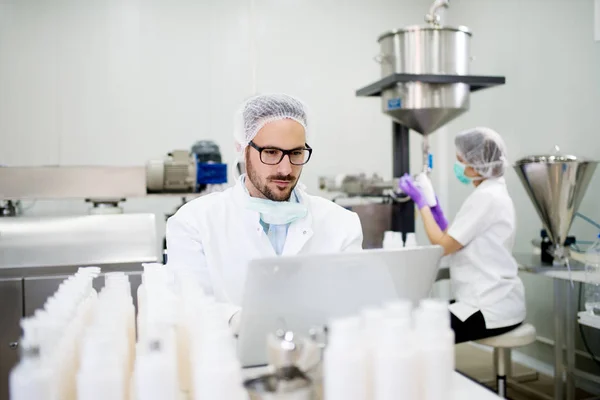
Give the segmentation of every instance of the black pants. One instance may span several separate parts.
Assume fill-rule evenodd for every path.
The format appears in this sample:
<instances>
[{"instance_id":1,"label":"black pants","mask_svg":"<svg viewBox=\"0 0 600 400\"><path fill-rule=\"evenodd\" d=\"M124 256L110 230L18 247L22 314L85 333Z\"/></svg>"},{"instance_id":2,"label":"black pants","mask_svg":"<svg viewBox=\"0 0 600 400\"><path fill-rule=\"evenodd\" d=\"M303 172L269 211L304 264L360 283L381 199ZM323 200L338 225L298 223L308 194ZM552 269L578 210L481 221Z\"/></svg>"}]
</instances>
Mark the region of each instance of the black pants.
<instances>
[{"instance_id":1,"label":"black pants","mask_svg":"<svg viewBox=\"0 0 600 400\"><path fill-rule=\"evenodd\" d=\"M493 329L487 329L486 326L484 317L481 311L477 311L463 322L458 318L454 314L450 313L451 317L451 326L455 334L455 343L460 343L477 340L499 335L508 332L521 325L521 323L511 326Z\"/></svg>"}]
</instances>

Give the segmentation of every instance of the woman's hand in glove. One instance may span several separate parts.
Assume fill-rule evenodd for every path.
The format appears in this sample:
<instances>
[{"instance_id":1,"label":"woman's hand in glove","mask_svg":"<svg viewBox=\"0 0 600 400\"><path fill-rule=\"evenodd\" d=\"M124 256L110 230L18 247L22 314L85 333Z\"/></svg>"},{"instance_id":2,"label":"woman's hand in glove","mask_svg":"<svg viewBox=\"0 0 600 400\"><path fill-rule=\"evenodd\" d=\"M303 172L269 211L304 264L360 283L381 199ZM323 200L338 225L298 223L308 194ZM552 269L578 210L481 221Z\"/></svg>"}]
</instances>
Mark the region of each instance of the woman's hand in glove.
<instances>
[{"instance_id":1,"label":"woman's hand in glove","mask_svg":"<svg viewBox=\"0 0 600 400\"><path fill-rule=\"evenodd\" d=\"M412 199L419 209L420 209L428 205L427 204L425 197L422 192L415 184L414 180L409 174L405 174L404 176L400 178L399 184L399 188L407 195Z\"/></svg>"}]
</instances>

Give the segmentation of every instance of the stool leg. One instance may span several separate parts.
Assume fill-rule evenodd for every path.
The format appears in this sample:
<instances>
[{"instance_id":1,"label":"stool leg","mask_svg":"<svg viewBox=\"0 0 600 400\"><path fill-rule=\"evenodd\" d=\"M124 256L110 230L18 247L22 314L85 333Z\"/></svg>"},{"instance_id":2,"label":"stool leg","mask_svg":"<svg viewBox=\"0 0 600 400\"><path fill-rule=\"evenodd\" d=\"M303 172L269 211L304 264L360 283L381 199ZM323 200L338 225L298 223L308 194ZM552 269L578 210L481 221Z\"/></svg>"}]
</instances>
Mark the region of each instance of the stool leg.
<instances>
[{"instance_id":1,"label":"stool leg","mask_svg":"<svg viewBox=\"0 0 600 400\"><path fill-rule=\"evenodd\" d=\"M498 357L499 359L498 348L493 347L493 375L495 379L498 375L498 362L499 364Z\"/></svg>"},{"instance_id":2,"label":"stool leg","mask_svg":"<svg viewBox=\"0 0 600 400\"><path fill-rule=\"evenodd\" d=\"M494 348L494 360L496 369L497 391L498 395L502 398L506 398L506 387L507 374L510 369L510 349L500 348Z\"/></svg>"},{"instance_id":3,"label":"stool leg","mask_svg":"<svg viewBox=\"0 0 600 400\"><path fill-rule=\"evenodd\" d=\"M507 379L510 379L512 376L512 370L511 353L511 349L509 348L504 348L503 351L505 370Z\"/></svg>"}]
</instances>

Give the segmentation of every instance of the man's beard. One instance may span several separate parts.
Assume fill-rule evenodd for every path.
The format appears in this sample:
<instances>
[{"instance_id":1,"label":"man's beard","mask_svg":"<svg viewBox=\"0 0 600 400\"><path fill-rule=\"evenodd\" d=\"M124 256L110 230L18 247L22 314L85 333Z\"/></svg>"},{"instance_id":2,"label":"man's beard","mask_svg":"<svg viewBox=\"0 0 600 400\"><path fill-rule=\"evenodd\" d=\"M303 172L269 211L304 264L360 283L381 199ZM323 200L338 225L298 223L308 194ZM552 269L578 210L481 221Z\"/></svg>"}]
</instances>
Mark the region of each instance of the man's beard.
<instances>
[{"instance_id":1,"label":"man's beard","mask_svg":"<svg viewBox=\"0 0 600 400\"><path fill-rule=\"evenodd\" d=\"M292 175L274 175L268 176L264 182L260 179L249 158L247 156L246 165L246 172L248 177L255 188L266 198L273 201L285 201L289 200L291 193L296 186L297 182L297 178ZM273 180L295 182L289 186L285 192L275 191L268 187L268 183Z\"/></svg>"}]
</instances>

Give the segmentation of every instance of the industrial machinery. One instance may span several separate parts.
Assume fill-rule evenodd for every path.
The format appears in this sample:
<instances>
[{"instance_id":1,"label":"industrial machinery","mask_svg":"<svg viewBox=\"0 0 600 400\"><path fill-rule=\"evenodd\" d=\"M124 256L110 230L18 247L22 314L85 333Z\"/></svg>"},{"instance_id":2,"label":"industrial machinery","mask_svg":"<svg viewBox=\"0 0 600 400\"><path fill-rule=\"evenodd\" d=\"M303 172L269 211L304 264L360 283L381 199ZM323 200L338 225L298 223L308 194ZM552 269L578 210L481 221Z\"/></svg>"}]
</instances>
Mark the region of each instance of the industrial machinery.
<instances>
[{"instance_id":1,"label":"industrial machinery","mask_svg":"<svg viewBox=\"0 0 600 400\"><path fill-rule=\"evenodd\" d=\"M393 140L392 144L393 162L393 177L398 178L409 172L409 129L423 135L423 172L429 172L432 167L432 158L429 150L428 135L468 110L470 103L470 93L506 83L503 76L469 76L471 30L464 26L452 27L442 25L439 10L449 5L449 0L435 0L425 17L426 26L410 26L385 32L378 39L380 53L374 58L381 65L381 79L356 91L358 97L380 97L382 112L393 119ZM396 179L385 182L362 175L348 176L337 185L334 178L321 178L322 188L329 191L339 191L354 196L372 196L374 192L388 197L395 196L392 202L391 229L405 234L415 231L414 208L413 202L397 194ZM367 217L361 216L361 221L366 221ZM382 229L377 235L383 236Z\"/></svg>"},{"instance_id":2,"label":"industrial machinery","mask_svg":"<svg viewBox=\"0 0 600 400\"><path fill-rule=\"evenodd\" d=\"M161 246L157 231L156 217L154 213L124 213L119 204L129 198L159 197L187 200L222 188L227 181L227 167L222 161L218 146L211 141L199 141L188 151L174 151L164 160L149 162L147 167L87 166L0 167L0 302L2 310L0 317L0 400L8 400L8 372L18 359L20 329L19 322L22 317L30 315L55 291L66 275L74 273L79 266L100 266L105 272L122 271L129 274L134 292L139 284L143 263L164 261L165 251L161 257ZM48 200L81 200L93 204L86 215L27 217L22 201Z\"/></svg>"},{"instance_id":3,"label":"industrial machinery","mask_svg":"<svg viewBox=\"0 0 600 400\"><path fill-rule=\"evenodd\" d=\"M355 175L343 174L334 177L319 177L319 189L335 192L341 192L350 197L361 196L385 196L389 194L394 197L395 193L392 189L398 185L398 179L387 181L375 174L370 177L364 174Z\"/></svg>"},{"instance_id":4,"label":"industrial machinery","mask_svg":"<svg viewBox=\"0 0 600 400\"><path fill-rule=\"evenodd\" d=\"M9 200L0 200L0 217L14 216L18 215L22 212L22 208L20 200L15 201Z\"/></svg>"},{"instance_id":5,"label":"industrial machinery","mask_svg":"<svg viewBox=\"0 0 600 400\"><path fill-rule=\"evenodd\" d=\"M470 41L472 34L468 28L463 26L455 27L441 26L438 11L441 7L448 7L450 0L436 0L425 18L428 26L411 26L383 33L378 39L380 46L380 54L374 59L381 64L381 80L357 91L357 96L377 96L381 97L382 111L396 122L423 135L423 163L424 171L428 170L430 161L427 137L436 130L468 110L470 102L470 92L505 83L505 77L475 76L469 75L470 53Z\"/></svg>"},{"instance_id":6,"label":"industrial machinery","mask_svg":"<svg viewBox=\"0 0 600 400\"><path fill-rule=\"evenodd\" d=\"M554 266L567 266L569 257L568 234L574 217L580 205L597 165L596 161L587 160L570 155L562 155L557 150L557 154L526 157L516 162L514 167L543 224L552 243L551 254Z\"/></svg>"},{"instance_id":7,"label":"industrial machinery","mask_svg":"<svg viewBox=\"0 0 600 400\"><path fill-rule=\"evenodd\" d=\"M213 141L200 141L193 145L190 151L176 150L169 153L165 159L149 161L146 166L123 167L119 166L62 166L0 167L0 217L19 215L22 208L21 200L53 200L82 199L94 205L89 214L111 214L123 212L117 205L129 198L163 195L189 196L194 197L221 187L227 183L227 165L222 162L218 146Z\"/></svg>"},{"instance_id":8,"label":"industrial machinery","mask_svg":"<svg viewBox=\"0 0 600 400\"><path fill-rule=\"evenodd\" d=\"M199 141L192 147L191 152L183 150L175 150L171 152L162 160L150 160L146 166L146 185L149 193L166 192L200 192L206 189L207 184L222 184L227 182L227 165L221 163L221 154L217 145L211 141Z\"/></svg>"}]
</instances>

